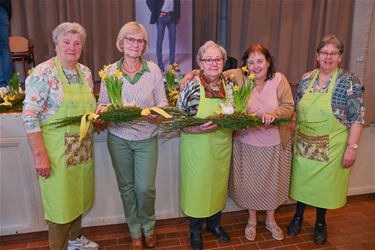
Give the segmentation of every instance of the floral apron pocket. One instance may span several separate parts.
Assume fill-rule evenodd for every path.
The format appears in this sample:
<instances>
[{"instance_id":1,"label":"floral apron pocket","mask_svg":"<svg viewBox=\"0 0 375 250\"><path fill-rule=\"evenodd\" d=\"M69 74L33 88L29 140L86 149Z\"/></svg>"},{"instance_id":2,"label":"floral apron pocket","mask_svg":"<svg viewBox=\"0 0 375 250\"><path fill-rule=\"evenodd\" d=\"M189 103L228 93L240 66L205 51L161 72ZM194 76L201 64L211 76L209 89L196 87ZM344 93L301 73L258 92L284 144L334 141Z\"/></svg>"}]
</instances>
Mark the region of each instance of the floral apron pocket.
<instances>
[{"instance_id":1,"label":"floral apron pocket","mask_svg":"<svg viewBox=\"0 0 375 250\"><path fill-rule=\"evenodd\" d=\"M74 133L76 134L65 134L65 158L66 166L67 168L91 161L93 158L93 139L92 135L87 135L85 138L84 137L80 143L79 138L79 134Z\"/></svg>"},{"instance_id":2,"label":"floral apron pocket","mask_svg":"<svg viewBox=\"0 0 375 250\"><path fill-rule=\"evenodd\" d=\"M308 159L310 159L324 162L328 162L329 160L329 135L317 136L312 136L306 135L299 131L297 131L297 133L296 154Z\"/></svg>"}]
</instances>

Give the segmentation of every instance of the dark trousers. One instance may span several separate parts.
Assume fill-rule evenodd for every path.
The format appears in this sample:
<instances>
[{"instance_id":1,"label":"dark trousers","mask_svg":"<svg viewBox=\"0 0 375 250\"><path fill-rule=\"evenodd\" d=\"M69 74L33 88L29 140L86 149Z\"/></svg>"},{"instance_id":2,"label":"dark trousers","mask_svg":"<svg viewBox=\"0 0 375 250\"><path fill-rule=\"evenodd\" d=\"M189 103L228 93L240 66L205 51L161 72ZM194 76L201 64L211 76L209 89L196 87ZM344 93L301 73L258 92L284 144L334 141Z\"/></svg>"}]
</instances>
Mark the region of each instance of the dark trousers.
<instances>
[{"instance_id":1,"label":"dark trousers","mask_svg":"<svg viewBox=\"0 0 375 250\"><path fill-rule=\"evenodd\" d=\"M176 35L176 24L174 18L169 14L167 15L159 18L157 22L157 40L156 51L158 64L160 68L160 69L164 71L164 66L163 62L162 51L164 36L165 31L166 27L168 28L169 44L169 64L173 64L175 61L175 57Z\"/></svg>"},{"instance_id":2,"label":"dark trousers","mask_svg":"<svg viewBox=\"0 0 375 250\"><path fill-rule=\"evenodd\" d=\"M221 213L221 211L209 217L205 218L197 218L189 217L189 222L190 232L194 234L202 233L202 226L204 222L205 219L208 227L213 229L220 225Z\"/></svg>"},{"instance_id":3,"label":"dark trousers","mask_svg":"<svg viewBox=\"0 0 375 250\"><path fill-rule=\"evenodd\" d=\"M9 19L7 11L2 7L0 5L0 87L4 87L9 86L7 82L10 78L12 74L13 70L13 63L9 46Z\"/></svg>"}]
</instances>

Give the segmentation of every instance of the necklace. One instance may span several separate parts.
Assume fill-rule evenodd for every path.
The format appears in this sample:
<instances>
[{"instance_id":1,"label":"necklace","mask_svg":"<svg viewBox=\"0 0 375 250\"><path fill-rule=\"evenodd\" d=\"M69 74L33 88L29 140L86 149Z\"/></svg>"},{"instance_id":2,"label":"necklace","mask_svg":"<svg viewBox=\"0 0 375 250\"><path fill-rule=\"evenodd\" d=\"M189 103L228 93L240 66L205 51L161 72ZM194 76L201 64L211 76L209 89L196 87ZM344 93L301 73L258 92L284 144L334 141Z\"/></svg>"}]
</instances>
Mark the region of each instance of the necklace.
<instances>
[{"instance_id":1,"label":"necklace","mask_svg":"<svg viewBox=\"0 0 375 250\"><path fill-rule=\"evenodd\" d=\"M134 71L130 71L125 65L123 62L122 66L124 70L125 72L126 70L126 72L131 74L136 72L139 71L141 64L142 63L139 63Z\"/></svg>"}]
</instances>

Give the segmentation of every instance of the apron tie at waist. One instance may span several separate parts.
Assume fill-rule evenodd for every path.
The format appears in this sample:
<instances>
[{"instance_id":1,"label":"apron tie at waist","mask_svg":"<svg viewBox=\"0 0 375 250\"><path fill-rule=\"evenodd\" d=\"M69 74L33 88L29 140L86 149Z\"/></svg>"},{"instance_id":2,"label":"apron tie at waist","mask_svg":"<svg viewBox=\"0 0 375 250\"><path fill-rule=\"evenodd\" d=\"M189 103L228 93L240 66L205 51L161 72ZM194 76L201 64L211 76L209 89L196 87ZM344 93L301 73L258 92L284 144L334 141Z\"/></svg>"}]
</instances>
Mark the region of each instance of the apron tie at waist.
<instances>
[{"instance_id":1,"label":"apron tie at waist","mask_svg":"<svg viewBox=\"0 0 375 250\"><path fill-rule=\"evenodd\" d=\"M95 121L99 116L98 114L91 112L87 112L89 113L84 114L81 119L80 130L80 143L84 137L85 137L90 126L91 122Z\"/></svg>"},{"instance_id":2,"label":"apron tie at waist","mask_svg":"<svg viewBox=\"0 0 375 250\"><path fill-rule=\"evenodd\" d=\"M152 113L150 112L153 111L161 115L165 118L171 118L173 117L162 109L157 107L153 107L151 108L146 108L141 111L141 114L142 116L146 116Z\"/></svg>"}]
</instances>

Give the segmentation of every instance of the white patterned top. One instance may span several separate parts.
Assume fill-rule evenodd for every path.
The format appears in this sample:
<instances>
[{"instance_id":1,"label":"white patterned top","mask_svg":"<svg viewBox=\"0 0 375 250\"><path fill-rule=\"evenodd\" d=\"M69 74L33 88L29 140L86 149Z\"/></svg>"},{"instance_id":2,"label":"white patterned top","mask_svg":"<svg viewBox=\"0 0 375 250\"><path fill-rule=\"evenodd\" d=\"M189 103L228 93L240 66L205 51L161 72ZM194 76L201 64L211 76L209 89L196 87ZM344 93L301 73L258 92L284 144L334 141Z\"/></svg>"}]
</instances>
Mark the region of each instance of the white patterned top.
<instances>
[{"instance_id":1,"label":"white patterned top","mask_svg":"<svg viewBox=\"0 0 375 250\"><path fill-rule=\"evenodd\" d=\"M129 103L134 103L142 108L161 107L165 107L169 105L166 97L162 74L159 67L153 62L142 60L143 66L141 70L137 73L139 75L139 79L133 84L126 79L128 76L121 68L122 59L108 66L105 73L112 75L117 68L123 73L122 80L123 80L122 95L122 99ZM108 129L110 133L126 140L135 141L147 139L155 136L156 125L145 123L133 122L126 125L119 125L111 124ZM102 79L98 103L98 107L107 105L110 101L106 89L104 80ZM137 75L133 78L138 78Z\"/></svg>"}]
</instances>

